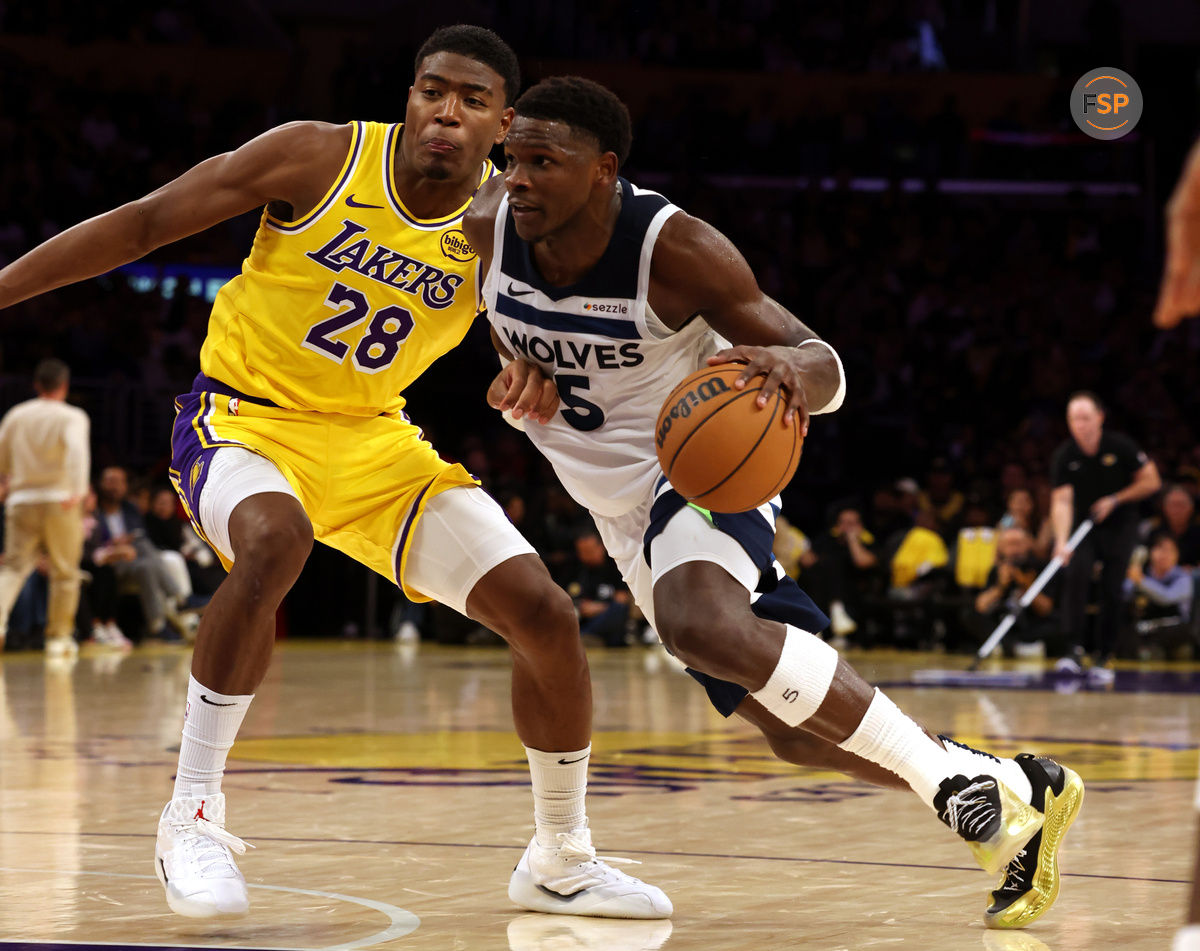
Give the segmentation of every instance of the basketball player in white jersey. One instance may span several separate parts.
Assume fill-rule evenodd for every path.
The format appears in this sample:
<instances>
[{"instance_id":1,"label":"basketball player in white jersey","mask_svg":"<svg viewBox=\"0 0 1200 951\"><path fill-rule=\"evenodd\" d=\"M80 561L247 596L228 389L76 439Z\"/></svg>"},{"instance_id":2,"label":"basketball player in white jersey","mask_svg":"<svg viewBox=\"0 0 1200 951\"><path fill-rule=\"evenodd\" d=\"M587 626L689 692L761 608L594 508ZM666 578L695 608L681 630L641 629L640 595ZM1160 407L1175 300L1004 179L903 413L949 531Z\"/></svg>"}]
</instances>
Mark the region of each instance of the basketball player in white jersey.
<instances>
[{"instance_id":1,"label":"basketball player in white jersey","mask_svg":"<svg viewBox=\"0 0 1200 951\"><path fill-rule=\"evenodd\" d=\"M1190 152L1180 179L1167 206L1167 256L1157 304L1153 316L1156 326L1166 329L1174 327L1183 320L1200 316L1200 142L1196 142ZM1200 828L1198 828L1195 849L1192 888L1185 926L1178 931L1174 940L1173 951L1200 951ZM1196 791L1195 806L1200 810L1200 782Z\"/></svg>"},{"instance_id":2,"label":"basketball player in white jersey","mask_svg":"<svg viewBox=\"0 0 1200 951\"><path fill-rule=\"evenodd\" d=\"M478 185L493 172L486 156L507 130L519 81L516 56L500 37L480 27L458 26L437 30L418 52L403 123L289 123L199 165L149 195L64 231L0 271L0 308L113 268L232 216L262 208L262 222L241 272L216 297L193 391L178 397L171 476L192 518L230 570L205 612L196 640L175 790L159 821L154 867L173 911L192 918L237 915L248 911L247 885L232 856L246 845L224 828L225 798L220 788L226 757L272 655L276 610L304 564L315 537L365 563L419 600L438 599L501 633L513 650L513 718L528 755L534 789L536 833L510 879L509 898L534 911L630 918L667 918L672 905L662 892L596 859L584 807L591 724L591 684L572 604L529 545L465 469L442 460L403 413L402 390L463 337L478 310L477 262L458 225Z\"/></svg>"},{"instance_id":3,"label":"basketball player in white jersey","mask_svg":"<svg viewBox=\"0 0 1200 951\"><path fill-rule=\"evenodd\" d=\"M807 430L810 415L835 411L846 389L837 353L777 302L764 295L740 253L715 229L618 175L631 141L628 111L610 91L586 79L562 77L541 82L521 96L505 147L507 171L481 189L463 225L486 268L484 296L498 349L508 361L488 392L492 405L534 424L523 427L577 501L588 508L635 598L669 649L684 662L724 716L735 712L759 727L778 755L793 762L837 768L875 783L909 787L967 842L984 869L1005 874L984 916L989 927L1022 927L1046 912L1058 894L1057 851L1082 799L1083 786L1075 772L1032 754L1005 760L928 733L854 672L817 634L829 622L774 561L771 552L777 504L734 515L704 511L685 502L661 476L654 451L654 423L662 400L683 376L704 364L734 360L747 364L738 385L765 374L760 406L778 390L787 392L789 423Z\"/></svg>"}]
</instances>

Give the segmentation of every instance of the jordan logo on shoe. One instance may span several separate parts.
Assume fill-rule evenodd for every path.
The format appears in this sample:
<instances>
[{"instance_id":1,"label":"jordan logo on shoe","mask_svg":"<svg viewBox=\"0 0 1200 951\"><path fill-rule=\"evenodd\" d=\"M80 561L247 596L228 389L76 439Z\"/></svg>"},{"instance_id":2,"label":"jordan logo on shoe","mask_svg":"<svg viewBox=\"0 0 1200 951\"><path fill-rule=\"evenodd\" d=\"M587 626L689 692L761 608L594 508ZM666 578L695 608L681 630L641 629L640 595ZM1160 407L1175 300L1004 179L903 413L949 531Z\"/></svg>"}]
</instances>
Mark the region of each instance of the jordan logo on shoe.
<instances>
[{"instance_id":1,"label":"jordan logo on shoe","mask_svg":"<svg viewBox=\"0 0 1200 951\"><path fill-rule=\"evenodd\" d=\"M209 700L206 695L202 694L200 699L205 703L210 705L222 707L227 707L236 705L236 701L228 703L220 703Z\"/></svg>"},{"instance_id":2,"label":"jordan logo on shoe","mask_svg":"<svg viewBox=\"0 0 1200 951\"><path fill-rule=\"evenodd\" d=\"M203 820L207 821L204 815L203 811L205 800L201 800L200 806L193 817L194 820Z\"/></svg>"}]
</instances>

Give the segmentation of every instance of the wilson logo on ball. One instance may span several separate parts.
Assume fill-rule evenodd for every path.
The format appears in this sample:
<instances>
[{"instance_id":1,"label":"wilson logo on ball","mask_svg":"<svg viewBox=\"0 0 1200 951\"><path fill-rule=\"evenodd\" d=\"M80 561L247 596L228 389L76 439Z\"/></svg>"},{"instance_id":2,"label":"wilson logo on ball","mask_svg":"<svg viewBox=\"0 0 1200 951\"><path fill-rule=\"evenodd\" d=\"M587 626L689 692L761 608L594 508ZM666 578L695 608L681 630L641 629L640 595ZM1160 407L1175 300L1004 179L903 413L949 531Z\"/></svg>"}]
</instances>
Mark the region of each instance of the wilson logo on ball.
<instances>
[{"instance_id":1,"label":"wilson logo on ball","mask_svg":"<svg viewBox=\"0 0 1200 951\"><path fill-rule=\"evenodd\" d=\"M663 446L674 420L688 417L695 408L721 394L731 390L730 385L723 379L718 377L704 381L694 388L689 390L678 399L672 394L673 405L668 412L664 406L664 412L660 415L656 438L656 444L659 448Z\"/></svg>"},{"instance_id":2,"label":"wilson logo on ball","mask_svg":"<svg viewBox=\"0 0 1200 951\"><path fill-rule=\"evenodd\" d=\"M694 504L713 512L733 513L753 510L778 494L794 474L801 453L802 441L798 424L782 422L788 403L787 391L770 394L762 408L756 403L765 383L765 376L754 376L740 389L734 386L746 367L729 363L703 368L684 379L665 400L657 418L655 433L656 451L662 470L676 491Z\"/></svg>"}]
</instances>

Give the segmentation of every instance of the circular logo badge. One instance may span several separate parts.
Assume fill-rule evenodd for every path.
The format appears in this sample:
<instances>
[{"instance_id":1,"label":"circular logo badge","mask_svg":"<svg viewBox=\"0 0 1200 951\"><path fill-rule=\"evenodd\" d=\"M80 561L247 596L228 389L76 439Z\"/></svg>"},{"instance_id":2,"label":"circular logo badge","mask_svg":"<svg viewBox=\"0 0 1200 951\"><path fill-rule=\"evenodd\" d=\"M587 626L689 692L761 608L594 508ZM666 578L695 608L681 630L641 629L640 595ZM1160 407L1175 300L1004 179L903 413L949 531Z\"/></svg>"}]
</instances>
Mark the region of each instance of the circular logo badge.
<instances>
[{"instance_id":1,"label":"circular logo badge","mask_svg":"<svg viewBox=\"0 0 1200 951\"><path fill-rule=\"evenodd\" d=\"M1094 138L1102 140L1118 139L1129 133L1137 124L1143 112L1143 97L1137 82L1125 71L1110 67L1102 67L1090 71L1079 79L1072 90L1070 108L1073 119L1082 131Z\"/></svg>"},{"instance_id":2,"label":"circular logo badge","mask_svg":"<svg viewBox=\"0 0 1200 951\"><path fill-rule=\"evenodd\" d=\"M460 229L453 229L444 232L441 238L441 248L444 255L459 262L466 262L475 257L475 251L465 238L465 234Z\"/></svg>"}]
</instances>

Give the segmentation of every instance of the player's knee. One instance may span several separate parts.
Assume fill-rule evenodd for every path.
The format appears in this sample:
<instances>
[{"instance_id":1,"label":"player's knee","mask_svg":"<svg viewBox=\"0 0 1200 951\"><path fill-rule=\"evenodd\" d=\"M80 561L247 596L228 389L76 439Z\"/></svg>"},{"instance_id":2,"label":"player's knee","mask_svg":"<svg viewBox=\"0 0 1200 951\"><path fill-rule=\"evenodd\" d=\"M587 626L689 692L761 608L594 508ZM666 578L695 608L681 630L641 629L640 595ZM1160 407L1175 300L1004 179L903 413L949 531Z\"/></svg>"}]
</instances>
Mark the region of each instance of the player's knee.
<instances>
[{"instance_id":1,"label":"player's knee","mask_svg":"<svg viewBox=\"0 0 1200 951\"><path fill-rule=\"evenodd\" d=\"M689 667L718 676L722 675L729 659L724 656L728 649L736 649L738 619L728 606L710 603L701 597L673 605L656 603L656 629L665 646L681 661Z\"/></svg>"},{"instance_id":2,"label":"player's knee","mask_svg":"<svg viewBox=\"0 0 1200 951\"><path fill-rule=\"evenodd\" d=\"M275 519L262 521L248 527L234 543L235 563L244 570L249 570L263 577L278 577L286 579L289 584L298 576L313 546L313 530L307 520L295 519Z\"/></svg>"},{"instance_id":3,"label":"player's knee","mask_svg":"<svg viewBox=\"0 0 1200 951\"><path fill-rule=\"evenodd\" d=\"M499 632L513 647L525 650L552 649L552 645L566 638L578 640L578 624L573 603L569 596L547 577L546 582L517 599L501 621L505 629Z\"/></svg>"}]
</instances>

